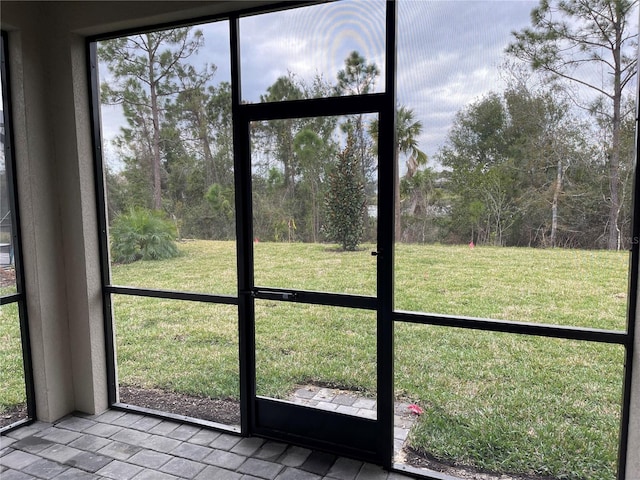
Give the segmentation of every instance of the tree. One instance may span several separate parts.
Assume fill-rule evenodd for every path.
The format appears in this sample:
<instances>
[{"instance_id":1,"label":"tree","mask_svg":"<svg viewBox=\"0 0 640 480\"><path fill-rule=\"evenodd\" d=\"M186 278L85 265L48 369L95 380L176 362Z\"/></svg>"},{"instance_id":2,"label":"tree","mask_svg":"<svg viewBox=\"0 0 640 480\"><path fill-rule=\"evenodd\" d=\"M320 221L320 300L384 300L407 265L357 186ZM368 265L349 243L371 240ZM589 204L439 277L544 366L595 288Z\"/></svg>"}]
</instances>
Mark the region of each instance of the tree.
<instances>
[{"instance_id":1,"label":"tree","mask_svg":"<svg viewBox=\"0 0 640 480\"><path fill-rule=\"evenodd\" d=\"M401 154L407 156L405 179L411 179L417 172L419 167L427 164L427 155L418 148L418 138L422 131L423 127L421 122L415 119L414 111L403 106L399 106L396 115L396 157L399 160ZM402 224L401 226L402 215L400 189L400 171L399 166L397 167L394 181L395 185L395 240L399 242L402 238Z\"/></svg>"},{"instance_id":2,"label":"tree","mask_svg":"<svg viewBox=\"0 0 640 480\"><path fill-rule=\"evenodd\" d=\"M329 174L327 194L325 198L326 220L324 227L328 238L340 244L343 250L352 251L356 249L362 238L364 230L365 196L363 183L360 175L358 158L354 150L354 140L352 136L348 135L346 147L338 155L337 162L334 170Z\"/></svg>"},{"instance_id":3,"label":"tree","mask_svg":"<svg viewBox=\"0 0 640 480\"><path fill-rule=\"evenodd\" d=\"M264 239L296 241L318 241L323 211L323 197L326 186L327 169L332 163L336 150L335 134L338 116L279 119L252 124L252 161L253 169L254 229ZM334 91L319 75L308 83L293 75L279 77L260 98L264 102L276 102L325 97Z\"/></svg>"},{"instance_id":4,"label":"tree","mask_svg":"<svg viewBox=\"0 0 640 480\"><path fill-rule=\"evenodd\" d=\"M287 194L290 197L294 196L296 169L294 150L294 138L299 127L299 121L295 119L285 119L281 120L269 121L263 123L261 127L266 134L266 138L270 145L269 149L274 153L277 160L282 163ZM267 95L261 95L261 102L275 102L291 100L298 100L303 98L303 93L299 86L295 83L293 75L279 77L272 85L267 88Z\"/></svg>"},{"instance_id":5,"label":"tree","mask_svg":"<svg viewBox=\"0 0 640 480\"><path fill-rule=\"evenodd\" d=\"M400 188L401 196L405 198L405 205L403 216L403 241L426 243L440 240L442 220L445 212L443 208L443 192L439 185L439 174L427 167L419 170L409 177L405 175L401 180Z\"/></svg>"},{"instance_id":6,"label":"tree","mask_svg":"<svg viewBox=\"0 0 640 480\"><path fill-rule=\"evenodd\" d=\"M371 93L374 87L376 79L380 73L378 67L373 63L367 63L365 58L360 55L358 51L352 51L345 60L345 68L339 71L337 75L338 84L336 88L337 93L341 95L347 94L350 95L361 95Z\"/></svg>"},{"instance_id":7,"label":"tree","mask_svg":"<svg viewBox=\"0 0 640 480\"><path fill-rule=\"evenodd\" d=\"M209 204L214 216L212 223L213 231L211 234L212 239L224 240L235 237L235 206L234 191L232 186L215 183L209 187L205 197Z\"/></svg>"},{"instance_id":8,"label":"tree","mask_svg":"<svg viewBox=\"0 0 640 480\"><path fill-rule=\"evenodd\" d=\"M423 151L418 148L418 138L422 132L423 127L421 121L415 119L415 114L413 110L403 105L396 109L396 158L400 161L400 155L407 156L406 165L405 179L410 180L418 171L420 167L426 165L427 161L427 156ZM402 213L400 179L400 168L399 164L395 174L394 183L394 205L395 226L394 233L396 241L401 241L403 231L401 222L402 220ZM377 120L370 125L370 133L376 143L377 143L379 125Z\"/></svg>"},{"instance_id":9,"label":"tree","mask_svg":"<svg viewBox=\"0 0 640 480\"><path fill-rule=\"evenodd\" d=\"M216 185L233 196L233 166L230 86L226 81L216 85L207 85L212 77L195 75L192 66L181 67L177 80L181 86L180 91L169 104L161 131L163 159L166 177L163 181L163 207L180 220L182 232L190 237L224 239L234 238L234 216L221 215L206 196L211 187Z\"/></svg>"},{"instance_id":10,"label":"tree","mask_svg":"<svg viewBox=\"0 0 640 480\"><path fill-rule=\"evenodd\" d=\"M621 198L620 228L621 234L621 248L626 250L631 248L632 237L631 226L631 221L633 217L632 193L633 189L633 176L635 163L636 147L636 124L635 115L628 115L622 123L621 134L621 183L622 187ZM635 99L629 98L626 103L629 109L635 109Z\"/></svg>"},{"instance_id":11,"label":"tree","mask_svg":"<svg viewBox=\"0 0 640 480\"><path fill-rule=\"evenodd\" d=\"M111 104L121 104L126 118L140 143L139 153L145 156L139 160L145 160L149 165L152 200L152 208L158 210L162 208L162 167L160 131L163 115L170 97L178 93L181 87L175 82L180 70L179 66L198 51L203 44L203 34L199 29L192 33L189 27L150 32L143 34L118 38L101 43L99 53L101 61L105 63L112 77L102 83L102 101ZM203 76L210 75L204 71Z\"/></svg>"},{"instance_id":12,"label":"tree","mask_svg":"<svg viewBox=\"0 0 640 480\"><path fill-rule=\"evenodd\" d=\"M608 249L620 248L619 216L621 207L621 180L620 175L621 129L623 120L622 101L624 91L636 74L637 55L637 33L628 30L633 26L628 23L638 4L637 0L566 0L552 3L548 0L541 0L540 5L531 12L532 27L514 33L515 41L506 50L518 58L529 62L533 69L547 73L555 80L564 80L594 93L598 98L589 105L590 111L611 125L611 131L608 148L609 184ZM602 69L608 81L600 81L589 75L594 67Z\"/></svg>"},{"instance_id":13,"label":"tree","mask_svg":"<svg viewBox=\"0 0 640 480\"><path fill-rule=\"evenodd\" d=\"M220 85L208 87L208 98L206 106L208 121L213 132L213 136L215 141L214 146L213 160L215 167L215 173L214 177L220 182L227 185L233 185L234 181L233 158L232 110L231 91L231 84L227 82L221 82Z\"/></svg>"},{"instance_id":14,"label":"tree","mask_svg":"<svg viewBox=\"0 0 640 480\"><path fill-rule=\"evenodd\" d=\"M331 154L329 145L311 128L305 128L296 134L294 141L294 150L297 158L297 162L300 166L301 180L311 204L311 209L308 228L309 239L314 243L318 242L321 223L321 210L323 187L322 183L326 166L324 160L326 156Z\"/></svg>"},{"instance_id":15,"label":"tree","mask_svg":"<svg viewBox=\"0 0 640 480\"><path fill-rule=\"evenodd\" d=\"M507 126L507 113L499 95L492 93L457 112L445 146L441 148L438 155L440 163L448 169L447 186L454 196L451 206L451 217L452 231L457 235L456 241L473 241L477 243L494 243L496 239L487 201L490 196L498 194L506 181L503 175L495 173L488 177L488 171L504 169L507 158L505 133ZM493 218L499 223L499 218Z\"/></svg>"},{"instance_id":16,"label":"tree","mask_svg":"<svg viewBox=\"0 0 640 480\"><path fill-rule=\"evenodd\" d=\"M213 77L216 70L216 66L210 67L206 66L202 72L197 72L193 65L185 64L176 64L176 80L179 89L174 101L169 103L167 115L173 118L176 123L183 124L181 139L184 143L193 145L193 150L201 159L204 167L205 183L209 185L221 181L222 174L214 161L213 150L213 136L211 115L207 108L210 100L210 92L214 88L207 89L207 85Z\"/></svg>"},{"instance_id":17,"label":"tree","mask_svg":"<svg viewBox=\"0 0 640 480\"><path fill-rule=\"evenodd\" d=\"M567 170L572 167L579 161L584 140L580 125L571 117L567 100L562 91L556 91L532 87L521 81L511 85L503 94L504 101L508 115L508 125L505 133L509 143L508 152L510 157L517 160L521 171L529 173L517 177L521 198L519 202L522 219L520 230L529 233L533 230L543 235L539 245L553 247L558 246L561 214L560 209L561 200L565 193Z\"/></svg>"},{"instance_id":18,"label":"tree","mask_svg":"<svg viewBox=\"0 0 640 480\"><path fill-rule=\"evenodd\" d=\"M511 84L503 94L492 93L466 107L458 113L445 145L439 152L438 159L446 167L447 189L452 195L450 206L452 240L501 245L551 246L568 245L592 248L598 245L598 221L602 209L593 206L602 196L598 191L601 185L599 158L588 140L589 132L585 125L570 115L568 103L557 92L541 91L521 83Z\"/></svg>"},{"instance_id":19,"label":"tree","mask_svg":"<svg viewBox=\"0 0 640 480\"><path fill-rule=\"evenodd\" d=\"M366 201L377 193L377 183L375 179L375 172L377 168L376 156L373 154L376 138L371 138L370 131L370 126L365 125L365 117L362 113L349 117L341 126L342 131L352 135L354 142L354 154L358 156L362 179L365 187L365 195ZM356 51L352 51L345 60L343 69L338 72L335 92L339 95L362 95L372 93L380 71L375 63L368 63L366 59ZM368 221L367 207L364 208L365 221Z\"/></svg>"}]
</instances>

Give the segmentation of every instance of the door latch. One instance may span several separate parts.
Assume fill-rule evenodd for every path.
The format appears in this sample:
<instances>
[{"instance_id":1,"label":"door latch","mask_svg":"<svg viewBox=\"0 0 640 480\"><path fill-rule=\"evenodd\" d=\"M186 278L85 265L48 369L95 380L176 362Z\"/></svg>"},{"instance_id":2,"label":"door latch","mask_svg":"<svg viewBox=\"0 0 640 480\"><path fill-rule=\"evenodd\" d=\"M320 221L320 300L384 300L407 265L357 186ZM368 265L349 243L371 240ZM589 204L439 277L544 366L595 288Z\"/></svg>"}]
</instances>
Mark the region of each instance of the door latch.
<instances>
[{"instance_id":1,"label":"door latch","mask_svg":"<svg viewBox=\"0 0 640 480\"><path fill-rule=\"evenodd\" d=\"M282 300L289 301L294 300L297 296L297 292L292 292L272 290L258 289L253 289L251 292L252 297L257 298L261 297L266 297L274 299L280 298Z\"/></svg>"}]
</instances>

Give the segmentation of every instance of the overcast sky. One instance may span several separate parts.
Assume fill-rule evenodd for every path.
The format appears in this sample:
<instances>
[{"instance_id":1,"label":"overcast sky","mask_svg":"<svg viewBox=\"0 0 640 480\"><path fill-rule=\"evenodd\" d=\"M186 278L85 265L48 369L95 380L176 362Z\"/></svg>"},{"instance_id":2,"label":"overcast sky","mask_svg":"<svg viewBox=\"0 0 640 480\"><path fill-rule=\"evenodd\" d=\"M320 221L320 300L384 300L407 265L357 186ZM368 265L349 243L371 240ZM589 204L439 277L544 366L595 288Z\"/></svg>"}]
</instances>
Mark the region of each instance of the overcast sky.
<instances>
[{"instance_id":1,"label":"overcast sky","mask_svg":"<svg viewBox=\"0 0 640 480\"><path fill-rule=\"evenodd\" d=\"M490 91L501 91L504 87L500 79L499 67L504 61L504 50L512 39L511 33L530 25L530 12L539 2L520 0L498 1L404 0L398 3L397 102L413 109L424 127L419 146L431 159L443 143L456 113L466 105ZM242 84L243 100L255 102L278 77L291 72L309 83L317 73L333 84L348 54L355 50L379 67L381 74L376 86L376 91L384 90L384 30L385 2L381 0L348 0L244 18L240 22ZM198 61L217 65L216 81L230 81L228 41L229 30L226 22L198 26L205 33L205 45L198 55ZM117 134L120 116L115 109L105 109L103 125L105 139Z\"/></svg>"},{"instance_id":2,"label":"overcast sky","mask_svg":"<svg viewBox=\"0 0 640 480\"><path fill-rule=\"evenodd\" d=\"M454 115L465 105L489 91L502 88L497 68L503 62L503 53L511 38L511 31L520 29L530 24L530 12L538 2L524 1L415 1L400 1L398 9L397 101L412 108L425 127L419 144L431 159L444 140ZM376 63L381 72L376 91L384 90L384 46L385 1L340 2L243 19L240 24L244 100L255 101L277 77L290 71L310 80L317 71L327 80L334 82L338 71L343 68L345 59L352 50L357 50L368 60Z\"/></svg>"}]
</instances>

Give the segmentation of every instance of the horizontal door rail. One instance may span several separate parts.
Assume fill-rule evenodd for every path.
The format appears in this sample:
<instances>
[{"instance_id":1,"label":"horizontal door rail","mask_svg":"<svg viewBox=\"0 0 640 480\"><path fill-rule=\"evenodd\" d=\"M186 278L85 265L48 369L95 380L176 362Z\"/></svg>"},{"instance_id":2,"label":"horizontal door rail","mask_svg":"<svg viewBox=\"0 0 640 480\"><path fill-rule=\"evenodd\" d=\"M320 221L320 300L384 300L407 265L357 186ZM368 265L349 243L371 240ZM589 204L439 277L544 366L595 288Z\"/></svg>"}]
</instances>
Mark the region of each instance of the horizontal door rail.
<instances>
[{"instance_id":1,"label":"horizontal door rail","mask_svg":"<svg viewBox=\"0 0 640 480\"><path fill-rule=\"evenodd\" d=\"M210 303L234 305L238 305L238 298L230 295L216 295L201 293L184 292L167 290L149 289L110 285L105 287L105 293L156 298L193 301Z\"/></svg>"},{"instance_id":2,"label":"horizontal door rail","mask_svg":"<svg viewBox=\"0 0 640 480\"><path fill-rule=\"evenodd\" d=\"M631 337L626 332L578 327L562 326L524 322L484 319L480 318L430 314L401 311L395 311L393 315L395 321L418 324L442 326L518 334L574 340L580 340L613 344L628 345Z\"/></svg>"},{"instance_id":3,"label":"horizontal door rail","mask_svg":"<svg viewBox=\"0 0 640 480\"><path fill-rule=\"evenodd\" d=\"M25 418L4 427L0 428L0 435L6 434L15 430L21 427L29 425L35 422L35 418Z\"/></svg>"},{"instance_id":4,"label":"horizontal door rail","mask_svg":"<svg viewBox=\"0 0 640 480\"><path fill-rule=\"evenodd\" d=\"M244 121L272 120L294 118L304 118L322 116L336 116L378 112L384 108L385 95L377 93L353 96L333 97L262 103L240 104L238 111Z\"/></svg>"},{"instance_id":5,"label":"horizontal door rail","mask_svg":"<svg viewBox=\"0 0 640 480\"><path fill-rule=\"evenodd\" d=\"M24 298L24 294L22 293L14 293L16 294L11 294L6 296L0 297L0 305L5 305L23 300Z\"/></svg>"},{"instance_id":6,"label":"horizontal door rail","mask_svg":"<svg viewBox=\"0 0 640 480\"><path fill-rule=\"evenodd\" d=\"M284 289L258 286L248 292L253 297L258 299L273 300L289 302L301 303L364 309L369 310L376 310L378 302L377 297L372 297L357 295L351 295L309 291Z\"/></svg>"},{"instance_id":7,"label":"horizontal door rail","mask_svg":"<svg viewBox=\"0 0 640 480\"><path fill-rule=\"evenodd\" d=\"M343 414L331 411L317 409L263 397L256 397L256 433L280 441L295 442L313 449L318 449L371 462L380 462L380 430L377 421L370 419Z\"/></svg>"}]
</instances>

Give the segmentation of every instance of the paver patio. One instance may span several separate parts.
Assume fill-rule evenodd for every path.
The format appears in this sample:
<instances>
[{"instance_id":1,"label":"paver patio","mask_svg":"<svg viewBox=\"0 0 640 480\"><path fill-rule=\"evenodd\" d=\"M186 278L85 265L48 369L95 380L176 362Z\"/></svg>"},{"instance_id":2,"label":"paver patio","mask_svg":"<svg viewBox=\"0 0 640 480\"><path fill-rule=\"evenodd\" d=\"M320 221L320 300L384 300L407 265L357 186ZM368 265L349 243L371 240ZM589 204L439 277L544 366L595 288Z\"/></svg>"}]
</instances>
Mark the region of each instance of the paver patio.
<instances>
[{"instance_id":1,"label":"paver patio","mask_svg":"<svg viewBox=\"0 0 640 480\"><path fill-rule=\"evenodd\" d=\"M113 479L118 480L169 480L181 478L200 480L378 480L398 480L411 478L398 473L390 473L374 465L303 448L252 437L247 438L132 413L110 410L99 416L71 415L53 424L39 422L19 428L0 437L0 477L4 480L42 479L71 480ZM357 404L355 399L349 407L361 409L374 406L367 402ZM340 398L344 402L350 399Z\"/></svg>"}]
</instances>

